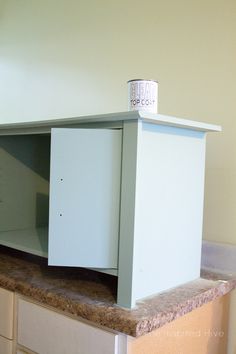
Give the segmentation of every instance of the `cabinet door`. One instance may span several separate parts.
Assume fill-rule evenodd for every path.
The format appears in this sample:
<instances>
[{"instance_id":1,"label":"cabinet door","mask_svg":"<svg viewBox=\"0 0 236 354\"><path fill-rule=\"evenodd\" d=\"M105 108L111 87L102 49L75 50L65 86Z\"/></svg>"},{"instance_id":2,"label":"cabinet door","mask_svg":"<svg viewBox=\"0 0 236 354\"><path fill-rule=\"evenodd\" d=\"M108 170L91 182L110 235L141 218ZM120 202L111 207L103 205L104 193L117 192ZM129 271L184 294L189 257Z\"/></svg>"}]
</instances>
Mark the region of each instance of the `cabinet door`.
<instances>
[{"instance_id":1,"label":"cabinet door","mask_svg":"<svg viewBox=\"0 0 236 354\"><path fill-rule=\"evenodd\" d=\"M13 345L12 340L9 340L4 337L1 337L0 335L0 354L12 354L13 352Z\"/></svg>"},{"instance_id":2,"label":"cabinet door","mask_svg":"<svg viewBox=\"0 0 236 354\"><path fill-rule=\"evenodd\" d=\"M8 339L13 339L13 315L14 297L14 293L10 291L0 288L0 335L3 336Z\"/></svg>"},{"instance_id":3,"label":"cabinet door","mask_svg":"<svg viewBox=\"0 0 236 354\"><path fill-rule=\"evenodd\" d=\"M119 223L120 188L122 131L109 129L66 129L54 128L51 134L51 156L50 189L49 236L49 265L55 265L106 268L117 268Z\"/></svg>"}]
</instances>

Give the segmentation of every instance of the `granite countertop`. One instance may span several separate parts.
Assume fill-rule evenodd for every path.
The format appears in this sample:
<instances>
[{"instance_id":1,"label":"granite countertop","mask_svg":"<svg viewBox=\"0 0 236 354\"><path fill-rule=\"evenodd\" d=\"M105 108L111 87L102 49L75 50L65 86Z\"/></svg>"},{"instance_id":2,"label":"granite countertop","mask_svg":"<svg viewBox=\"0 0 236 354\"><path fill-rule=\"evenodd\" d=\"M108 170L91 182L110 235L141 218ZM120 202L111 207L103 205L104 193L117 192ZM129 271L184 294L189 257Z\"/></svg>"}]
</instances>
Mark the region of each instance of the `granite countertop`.
<instances>
[{"instance_id":1,"label":"granite countertop","mask_svg":"<svg viewBox=\"0 0 236 354\"><path fill-rule=\"evenodd\" d=\"M146 334L182 316L206 303L226 294L236 287L236 276L225 275L203 271L199 279L160 294L138 302L136 307L132 310L119 307L116 304L117 278L112 276L80 268L73 268L51 267L47 265L47 260L0 246L0 287L19 293L43 304L51 306L68 314L75 315L99 325L136 337Z\"/></svg>"}]
</instances>

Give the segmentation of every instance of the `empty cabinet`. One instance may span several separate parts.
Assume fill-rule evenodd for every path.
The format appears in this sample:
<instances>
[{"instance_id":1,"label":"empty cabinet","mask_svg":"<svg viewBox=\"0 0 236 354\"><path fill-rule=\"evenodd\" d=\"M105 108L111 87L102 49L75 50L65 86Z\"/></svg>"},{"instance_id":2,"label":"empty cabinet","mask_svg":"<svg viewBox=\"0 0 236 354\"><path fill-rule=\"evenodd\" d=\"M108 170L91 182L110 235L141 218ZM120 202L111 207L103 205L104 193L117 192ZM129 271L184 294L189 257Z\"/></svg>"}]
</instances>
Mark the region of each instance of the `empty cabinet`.
<instances>
[{"instance_id":1,"label":"empty cabinet","mask_svg":"<svg viewBox=\"0 0 236 354\"><path fill-rule=\"evenodd\" d=\"M49 265L88 267L118 276L118 304L127 307L135 306L136 301L194 279L200 275L201 246L204 190L205 147L206 132L221 131L218 126L161 115L135 111L96 116L57 120L51 121L0 125L0 244L48 258Z\"/></svg>"}]
</instances>

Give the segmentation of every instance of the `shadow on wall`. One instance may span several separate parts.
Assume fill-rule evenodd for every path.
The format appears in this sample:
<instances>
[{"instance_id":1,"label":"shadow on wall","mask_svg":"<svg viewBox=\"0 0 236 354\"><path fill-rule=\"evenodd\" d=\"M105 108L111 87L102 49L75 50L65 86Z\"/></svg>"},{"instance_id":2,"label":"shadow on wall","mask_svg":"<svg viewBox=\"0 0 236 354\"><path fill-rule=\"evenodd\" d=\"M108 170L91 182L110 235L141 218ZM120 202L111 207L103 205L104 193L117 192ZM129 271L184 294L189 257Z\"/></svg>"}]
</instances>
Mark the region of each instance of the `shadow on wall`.
<instances>
[{"instance_id":1,"label":"shadow on wall","mask_svg":"<svg viewBox=\"0 0 236 354\"><path fill-rule=\"evenodd\" d=\"M0 141L0 147L17 160L19 161L41 177L48 181L49 181L50 161L50 135L24 135L22 136L1 136Z\"/></svg>"},{"instance_id":2,"label":"shadow on wall","mask_svg":"<svg viewBox=\"0 0 236 354\"><path fill-rule=\"evenodd\" d=\"M45 194L39 193L37 193L36 196L36 227L41 227L46 226L48 225L49 211L49 196Z\"/></svg>"}]
</instances>

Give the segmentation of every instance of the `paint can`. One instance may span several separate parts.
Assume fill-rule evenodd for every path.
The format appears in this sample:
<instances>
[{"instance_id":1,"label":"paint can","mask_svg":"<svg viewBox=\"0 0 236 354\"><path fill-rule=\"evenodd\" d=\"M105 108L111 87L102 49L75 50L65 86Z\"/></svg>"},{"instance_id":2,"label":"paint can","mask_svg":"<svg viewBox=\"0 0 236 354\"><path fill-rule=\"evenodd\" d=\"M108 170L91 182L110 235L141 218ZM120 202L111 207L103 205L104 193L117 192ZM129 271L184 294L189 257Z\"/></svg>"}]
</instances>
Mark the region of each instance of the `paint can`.
<instances>
[{"instance_id":1,"label":"paint can","mask_svg":"<svg viewBox=\"0 0 236 354\"><path fill-rule=\"evenodd\" d=\"M145 111L154 113L158 113L158 82L154 80L135 79L127 81L128 87L128 111Z\"/></svg>"}]
</instances>

